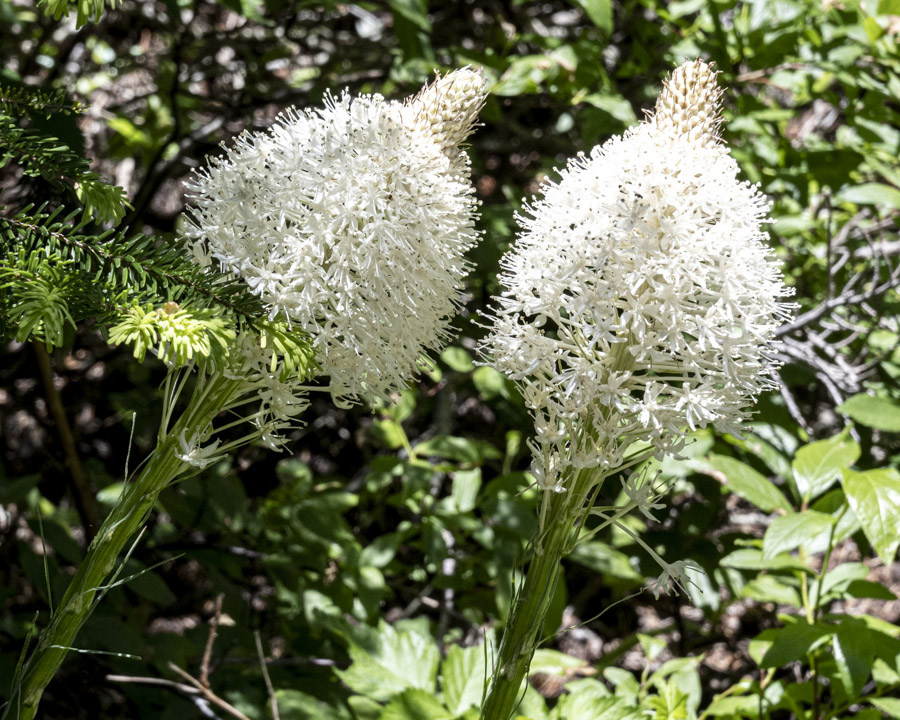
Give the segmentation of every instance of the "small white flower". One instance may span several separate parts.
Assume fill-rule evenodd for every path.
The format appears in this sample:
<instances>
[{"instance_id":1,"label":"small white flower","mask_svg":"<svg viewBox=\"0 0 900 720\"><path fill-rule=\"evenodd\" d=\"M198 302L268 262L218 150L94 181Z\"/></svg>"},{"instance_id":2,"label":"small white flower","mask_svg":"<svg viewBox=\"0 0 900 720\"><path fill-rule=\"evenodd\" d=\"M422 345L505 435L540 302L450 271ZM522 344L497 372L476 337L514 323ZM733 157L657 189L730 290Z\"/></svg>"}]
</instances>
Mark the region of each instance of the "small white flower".
<instances>
[{"instance_id":1,"label":"small white flower","mask_svg":"<svg viewBox=\"0 0 900 720\"><path fill-rule=\"evenodd\" d=\"M655 598L659 598L660 593L667 593L671 590L676 596L680 591L687 595L687 584L696 584L689 573L705 574L703 568L693 560L679 560L669 564L656 556L657 561L661 563L663 571L660 575L650 586Z\"/></svg>"},{"instance_id":2,"label":"small white flower","mask_svg":"<svg viewBox=\"0 0 900 720\"><path fill-rule=\"evenodd\" d=\"M632 473L626 480L622 480L622 487L625 494L638 510L651 522L657 521L650 511L662 509L665 504L654 502L661 497L661 493L654 488L652 481L647 479L642 473Z\"/></svg>"},{"instance_id":3,"label":"small white flower","mask_svg":"<svg viewBox=\"0 0 900 720\"><path fill-rule=\"evenodd\" d=\"M681 66L671 75L649 120L572 161L518 221L524 230L503 261L502 287L490 333L483 347L499 371L518 381L535 419L538 444L550 444L575 467L598 464L596 453L607 453L599 465L620 459L620 448L638 439L651 443L657 455L678 449L686 430L710 426L733 432L761 391L773 387L770 372L775 364L769 347L775 329L791 314L781 274L763 240L767 203L756 187L738 179L739 168L718 136L720 92L712 68L699 61Z\"/></svg>"},{"instance_id":4,"label":"small white flower","mask_svg":"<svg viewBox=\"0 0 900 720\"><path fill-rule=\"evenodd\" d=\"M474 226L476 203L470 182L468 157L458 146L470 133L484 100L485 84L482 73L465 68L440 78L406 103L387 101L378 95L328 97L322 109L284 112L267 133L244 132L222 158L213 159L189 186L196 206L185 237L197 258L211 257L242 278L269 305L271 318L283 317L311 334L323 373L329 376L332 396L345 399L388 397L414 377L420 356L443 346L450 334L448 323L457 310L463 279L470 268L463 255L478 241Z\"/></svg>"},{"instance_id":5,"label":"small white flower","mask_svg":"<svg viewBox=\"0 0 900 720\"><path fill-rule=\"evenodd\" d=\"M218 440L206 446L202 446L203 439L197 434L192 435L189 440L186 436L186 431L182 431L178 437L178 442L182 452L175 452L176 457L184 463L201 470L219 461L223 456L218 449L220 441Z\"/></svg>"},{"instance_id":6,"label":"small white flower","mask_svg":"<svg viewBox=\"0 0 900 720\"><path fill-rule=\"evenodd\" d=\"M287 421L300 415L308 407L309 403L305 394L298 392L293 382L283 382L273 376L267 376L259 393L263 403L263 412L277 421Z\"/></svg>"}]
</instances>

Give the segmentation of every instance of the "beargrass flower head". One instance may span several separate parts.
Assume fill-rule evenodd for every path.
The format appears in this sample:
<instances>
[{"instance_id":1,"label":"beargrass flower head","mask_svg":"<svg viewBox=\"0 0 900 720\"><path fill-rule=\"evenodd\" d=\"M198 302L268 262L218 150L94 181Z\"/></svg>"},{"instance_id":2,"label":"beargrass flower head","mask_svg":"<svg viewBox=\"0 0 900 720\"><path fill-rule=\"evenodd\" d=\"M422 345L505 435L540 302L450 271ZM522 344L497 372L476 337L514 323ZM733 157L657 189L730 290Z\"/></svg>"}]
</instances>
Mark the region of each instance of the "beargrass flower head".
<instances>
[{"instance_id":1,"label":"beargrass flower head","mask_svg":"<svg viewBox=\"0 0 900 720\"><path fill-rule=\"evenodd\" d=\"M623 449L634 441L648 442L657 454L677 449L687 430L710 426L734 432L759 393L773 385L772 332L790 315L781 274L765 242L766 200L755 186L738 179L739 168L719 136L721 91L712 68L700 60L680 66L668 79L653 112L643 123L570 162L519 220L523 232L503 260L502 287L485 349L498 369L517 381L535 418L536 437L532 447L542 486L561 491L558 468L619 465Z\"/></svg>"},{"instance_id":2,"label":"beargrass flower head","mask_svg":"<svg viewBox=\"0 0 900 720\"><path fill-rule=\"evenodd\" d=\"M195 202L185 235L194 256L205 264L215 259L221 267L241 276L269 308L270 318L282 318L311 334L318 360L335 399L385 398L408 383L426 352L439 349L449 338L448 320L457 312L462 281L470 267L463 256L476 242L476 202L469 179L469 159L460 146L472 130L485 98L484 74L464 68L439 78L405 102L388 101L379 95L327 97L322 109L286 111L267 132L244 132L224 156L212 160L188 185Z\"/></svg>"}]
</instances>

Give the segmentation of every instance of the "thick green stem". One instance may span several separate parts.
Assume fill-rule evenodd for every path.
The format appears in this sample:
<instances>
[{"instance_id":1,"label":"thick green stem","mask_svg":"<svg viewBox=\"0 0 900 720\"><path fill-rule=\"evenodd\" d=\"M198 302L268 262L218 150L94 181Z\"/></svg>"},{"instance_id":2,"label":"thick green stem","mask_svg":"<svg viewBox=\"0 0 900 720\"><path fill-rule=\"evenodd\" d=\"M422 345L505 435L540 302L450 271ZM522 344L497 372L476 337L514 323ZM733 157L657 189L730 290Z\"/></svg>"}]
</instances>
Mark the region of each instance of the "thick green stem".
<instances>
[{"instance_id":1,"label":"thick green stem","mask_svg":"<svg viewBox=\"0 0 900 720\"><path fill-rule=\"evenodd\" d=\"M41 633L36 646L16 683L3 717L18 720L33 720L43 692L73 645L79 631L92 612L104 591L104 584L115 569L119 556L128 543L143 527L161 491L171 484L185 469L184 463L178 456L180 434L203 431L223 407L240 394L241 382L213 376L208 378L196 390L187 409L169 433L161 432L159 443L135 482L127 485L115 507L102 524L61 601L52 613L50 623Z\"/></svg>"},{"instance_id":2,"label":"thick green stem","mask_svg":"<svg viewBox=\"0 0 900 720\"><path fill-rule=\"evenodd\" d=\"M576 477L572 487L565 493L545 493L543 500L547 503L543 515L544 522L535 543L534 555L530 563L522 586L516 596L502 637L494 670L481 713L481 720L509 720L523 695L523 684L539 640L559 576L560 561L572 548L585 513L587 497L599 479L590 471L581 471Z\"/></svg>"},{"instance_id":3,"label":"thick green stem","mask_svg":"<svg viewBox=\"0 0 900 720\"><path fill-rule=\"evenodd\" d=\"M12 697L4 717L33 719L43 692L75 641L76 635L95 607L104 583L115 568L118 557L127 543L143 526L160 492L172 482L182 466L169 442L156 448L148 463L136 481L127 487L116 506L101 526L61 601L53 613L51 621L41 634L37 645L28 662L18 690L18 697Z\"/></svg>"}]
</instances>

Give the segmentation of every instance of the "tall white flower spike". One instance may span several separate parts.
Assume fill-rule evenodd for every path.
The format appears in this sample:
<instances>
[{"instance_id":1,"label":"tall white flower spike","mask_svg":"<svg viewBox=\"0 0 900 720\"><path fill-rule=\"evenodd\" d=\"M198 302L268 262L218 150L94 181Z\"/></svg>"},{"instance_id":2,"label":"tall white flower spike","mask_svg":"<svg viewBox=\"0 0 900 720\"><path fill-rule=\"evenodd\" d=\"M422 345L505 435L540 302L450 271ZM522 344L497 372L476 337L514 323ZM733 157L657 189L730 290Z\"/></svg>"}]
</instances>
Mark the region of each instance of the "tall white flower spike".
<instances>
[{"instance_id":1,"label":"tall white flower spike","mask_svg":"<svg viewBox=\"0 0 900 720\"><path fill-rule=\"evenodd\" d=\"M241 276L268 306L271 318L282 317L310 332L332 395L342 401L388 396L410 382L423 355L439 349L449 338L448 321L457 311L463 279L470 268L463 255L477 242L475 200L469 177L469 159L459 146L471 132L486 95L483 73L466 68L441 77L405 103L389 101L378 95L328 97L322 109L284 112L268 132L244 132L224 155L199 172L189 187L195 204L186 234L188 245L200 262L216 259L222 267Z\"/></svg>"},{"instance_id":2,"label":"tall white flower spike","mask_svg":"<svg viewBox=\"0 0 900 720\"><path fill-rule=\"evenodd\" d=\"M503 262L502 287L491 332L483 347L498 369L518 381L536 421L535 463L542 486L560 491L556 467L619 466L624 448L637 439L651 443L658 453L678 449L686 430L709 426L734 432L758 394L773 384L769 373L775 364L770 348L774 330L789 316L790 306L781 300L789 294L767 246L762 228L768 204L757 188L738 179L739 168L718 136L720 91L713 68L698 60L674 70L647 121L572 161L519 221L523 231Z\"/></svg>"}]
</instances>

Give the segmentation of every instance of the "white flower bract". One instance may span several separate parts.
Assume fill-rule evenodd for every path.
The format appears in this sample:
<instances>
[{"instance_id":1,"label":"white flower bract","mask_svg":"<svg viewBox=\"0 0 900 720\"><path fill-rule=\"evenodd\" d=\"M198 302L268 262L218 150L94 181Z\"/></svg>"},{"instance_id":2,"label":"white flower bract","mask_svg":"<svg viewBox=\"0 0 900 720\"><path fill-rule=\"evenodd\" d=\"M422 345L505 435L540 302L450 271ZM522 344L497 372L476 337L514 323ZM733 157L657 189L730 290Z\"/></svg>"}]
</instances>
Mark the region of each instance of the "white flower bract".
<instances>
[{"instance_id":1,"label":"white flower bract","mask_svg":"<svg viewBox=\"0 0 900 720\"><path fill-rule=\"evenodd\" d=\"M713 70L699 60L675 70L649 120L572 161L519 221L524 231L503 261L502 291L484 348L498 369L519 382L536 423L535 466L558 454L573 466L618 465L624 448L634 440L649 442L659 454L677 448L687 430L710 426L734 432L758 394L773 384L769 373L775 364L769 347L775 329L790 314L781 274L763 240L767 203L757 188L738 179L739 168L718 136L718 91ZM548 488L559 489L556 473L542 467L539 478Z\"/></svg>"},{"instance_id":2,"label":"white flower bract","mask_svg":"<svg viewBox=\"0 0 900 720\"><path fill-rule=\"evenodd\" d=\"M319 362L335 399L384 398L409 383L423 354L439 349L449 337L448 322L457 310L462 282L470 267L463 256L478 240L474 226L476 204L469 178L469 159L458 146L470 133L484 99L485 85L482 73L465 68L440 78L406 103L387 101L378 95L328 97L322 109L285 112L268 132L244 132L222 158L215 159L188 185L195 203L185 236L198 262L218 261L222 267L241 276L269 307L271 318L282 317L306 330L313 338Z\"/></svg>"}]
</instances>

